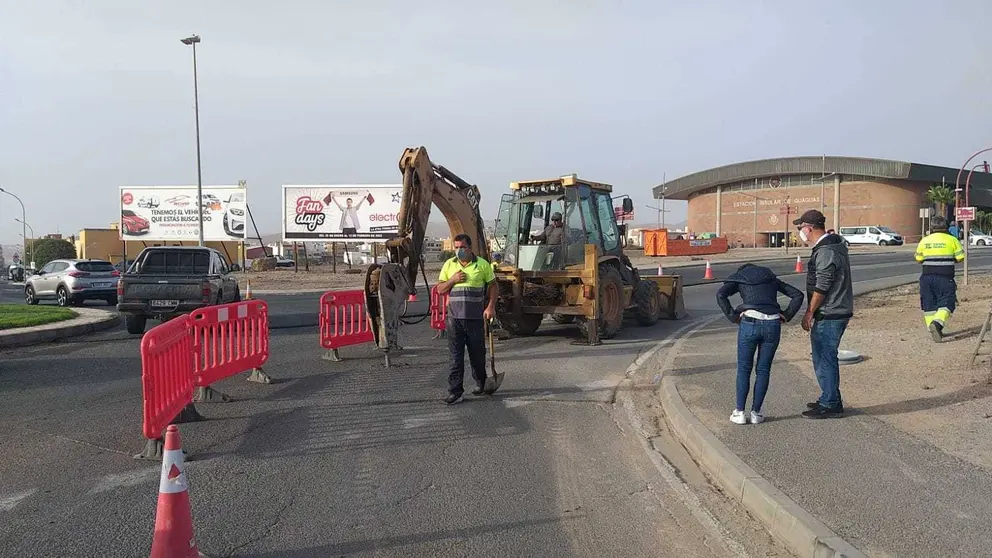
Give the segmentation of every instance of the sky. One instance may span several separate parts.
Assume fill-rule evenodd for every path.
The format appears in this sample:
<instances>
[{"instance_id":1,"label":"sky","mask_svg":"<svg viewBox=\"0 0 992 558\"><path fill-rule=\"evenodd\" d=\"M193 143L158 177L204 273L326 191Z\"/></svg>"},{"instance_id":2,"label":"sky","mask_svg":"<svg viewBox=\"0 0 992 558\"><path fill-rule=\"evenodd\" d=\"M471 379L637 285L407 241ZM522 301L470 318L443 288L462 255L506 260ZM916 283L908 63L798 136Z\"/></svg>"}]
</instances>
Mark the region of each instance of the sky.
<instances>
[{"instance_id":1,"label":"sky","mask_svg":"<svg viewBox=\"0 0 992 558\"><path fill-rule=\"evenodd\" d=\"M262 235L280 231L281 184L399 183L398 159L406 146L426 145L431 159L481 187L484 217L493 218L509 182L570 174L615 185L613 191L633 196L637 223L655 222L651 189L662 181L720 165L759 158L819 154L877 157L958 167L975 151L992 145L992 4L986 0L915 1L747 1L505 0L498 2L293 1L232 0L147 2L120 0L0 0L0 186L23 199L28 222L38 235L107 226L117 218L119 185L196 185L192 52L179 41L194 31L203 38L197 49L203 184L248 184L248 200ZM18 243L20 207L14 199L0 193L0 243ZM685 219L685 203L669 202L668 223Z\"/></svg>"}]
</instances>

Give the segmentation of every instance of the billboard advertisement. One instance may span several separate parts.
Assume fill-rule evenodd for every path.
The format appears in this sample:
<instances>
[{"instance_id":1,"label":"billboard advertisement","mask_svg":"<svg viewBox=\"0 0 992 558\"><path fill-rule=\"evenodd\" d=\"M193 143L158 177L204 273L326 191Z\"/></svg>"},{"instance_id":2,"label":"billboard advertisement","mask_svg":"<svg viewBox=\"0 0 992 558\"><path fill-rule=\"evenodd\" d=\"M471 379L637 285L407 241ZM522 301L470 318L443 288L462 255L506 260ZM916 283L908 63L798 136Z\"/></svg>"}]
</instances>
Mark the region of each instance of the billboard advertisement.
<instances>
[{"instance_id":1,"label":"billboard advertisement","mask_svg":"<svg viewBox=\"0 0 992 558\"><path fill-rule=\"evenodd\" d=\"M245 239L247 227L246 189L236 186L202 186L203 198L197 201L197 186L128 186L120 188L120 206L121 210L120 237L126 240L197 241L199 236L198 202L203 208L204 240L209 241L241 241Z\"/></svg>"},{"instance_id":2,"label":"billboard advertisement","mask_svg":"<svg viewBox=\"0 0 992 558\"><path fill-rule=\"evenodd\" d=\"M283 240L288 241L305 241L324 240L350 242L380 242L395 235L398 229L397 219L402 197L402 185L283 185Z\"/></svg>"}]
</instances>

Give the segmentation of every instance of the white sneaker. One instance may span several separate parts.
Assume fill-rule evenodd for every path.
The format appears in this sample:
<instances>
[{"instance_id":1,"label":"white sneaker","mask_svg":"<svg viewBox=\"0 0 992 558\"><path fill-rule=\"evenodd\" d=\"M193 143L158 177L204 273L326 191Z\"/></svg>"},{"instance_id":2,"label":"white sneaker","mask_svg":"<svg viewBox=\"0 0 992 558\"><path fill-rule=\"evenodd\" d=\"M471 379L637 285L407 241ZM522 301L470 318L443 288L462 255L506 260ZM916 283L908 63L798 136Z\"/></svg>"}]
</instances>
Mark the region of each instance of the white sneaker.
<instances>
[{"instance_id":1,"label":"white sneaker","mask_svg":"<svg viewBox=\"0 0 992 558\"><path fill-rule=\"evenodd\" d=\"M740 425L744 425L748 424L748 419L744 412L740 410L734 410L730 418L730 422Z\"/></svg>"},{"instance_id":2,"label":"white sneaker","mask_svg":"<svg viewBox=\"0 0 992 558\"><path fill-rule=\"evenodd\" d=\"M752 410L750 413L750 422L753 424L758 424L764 421L764 417L763 413L754 411Z\"/></svg>"}]
</instances>

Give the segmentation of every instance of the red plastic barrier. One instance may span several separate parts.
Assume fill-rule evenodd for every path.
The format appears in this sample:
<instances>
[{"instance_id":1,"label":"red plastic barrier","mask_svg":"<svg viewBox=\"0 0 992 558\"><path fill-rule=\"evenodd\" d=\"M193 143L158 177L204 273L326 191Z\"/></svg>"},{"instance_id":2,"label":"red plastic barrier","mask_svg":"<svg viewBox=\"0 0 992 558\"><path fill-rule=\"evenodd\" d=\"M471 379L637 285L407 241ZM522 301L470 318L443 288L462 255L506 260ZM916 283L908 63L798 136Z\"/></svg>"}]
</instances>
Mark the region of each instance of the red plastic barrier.
<instances>
[{"instance_id":1,"label":"red plastic barrier","mask_svg":"<svg viewBox=\"0 0 992 558\"><path fill-rule=\"evenodd\" d=\"M193 374L196 387L203 387L236 374L261 367L269 358L269 328L267 304L261 300L251 300L199 309L190 314L189 323L192 333Z\"/></svg>"},{"instance_id":2,"label":"red plastic barrier","mask_svg":"<svg viewBox=\"0 0 992 558\"><path fill-rule=\"evenodd\" d=\"M439 293L435 285L430 292L430 324L433 329L440 331L446 331L446 323L448 300L448 295Z\"/></svg>"},{"instance_id":3,"label":"red plastic barrier","mask_svg":"<svg viewBox=\"0 0 992 558\"><path fill-rule=\"evenodd\" d=\"M153 440L161 437L163 431L192 400L194 387L193 362L193 341L189 333L189 321L183 316L157 326L144 334L140 348L142 364L143 420L143 433L146 438Z\"/></svg>"},{"instance_id":4,"label":"red plastic barrier","mask_svg":"<svg viewBox=\"0 0 992 558\"><path fill-rule=\"evenodd\" d=\"M347 346L360 344L373 341L374 337L366 307L364 290L338 291L325 292L320 299L319 330L321 347L332 350Z\"/></svg>"}]
</instances>

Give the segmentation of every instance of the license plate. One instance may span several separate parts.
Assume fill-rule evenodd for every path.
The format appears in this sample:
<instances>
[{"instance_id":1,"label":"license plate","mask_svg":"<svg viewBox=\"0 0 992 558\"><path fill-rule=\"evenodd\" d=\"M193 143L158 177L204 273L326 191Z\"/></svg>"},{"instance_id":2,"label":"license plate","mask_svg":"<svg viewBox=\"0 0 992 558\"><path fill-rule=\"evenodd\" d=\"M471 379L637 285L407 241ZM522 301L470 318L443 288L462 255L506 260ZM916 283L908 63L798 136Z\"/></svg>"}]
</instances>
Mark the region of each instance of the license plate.
<instances>
[{"instance_id":1,"label":"license plate","mask_svg":"<svg viewBox=\"0 0 992 558\"><path fill-rule=\"evenodd\" d=\"M108 288L112 286L112 284L108 282L94 282L96 283L92 283L92 288Z\"/></svg>"},{"instance_id":2,"label":"license plate","mask_svg":"<svg viewBox=\"0 0 992 558\"><path fill-rule=\"evenodd\" d=\"M153 307L160 307L158 308L167 307L171 307L178 306L179 302L178 300L152 300L149 304Z\"/></svg>"}]
</instances>

